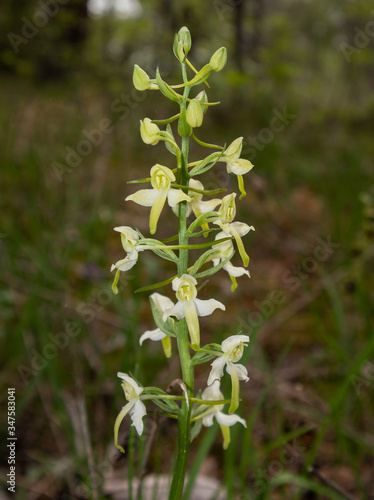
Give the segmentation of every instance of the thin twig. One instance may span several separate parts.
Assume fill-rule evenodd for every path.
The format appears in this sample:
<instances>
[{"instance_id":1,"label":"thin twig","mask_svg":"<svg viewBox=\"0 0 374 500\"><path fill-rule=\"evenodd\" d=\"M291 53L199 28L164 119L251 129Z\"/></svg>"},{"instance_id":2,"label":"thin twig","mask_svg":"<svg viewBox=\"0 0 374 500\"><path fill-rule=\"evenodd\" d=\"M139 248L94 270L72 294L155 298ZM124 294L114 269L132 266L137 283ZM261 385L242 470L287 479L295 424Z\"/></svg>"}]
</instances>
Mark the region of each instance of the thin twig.
<instances>
[{"instance_id":1,"label":"thin twig","mask_svg":"<svg viewBox=\"0 0 374 500\"><path fill-rule=\"evenodd\" d=\"M314 464L309 470L309 473L313 475L326 485L339 494L344 498L348 500L358 500L357 498L352 496L333 481L330 480L321 474L318 469Z\"/></svg>"}]
</instances>

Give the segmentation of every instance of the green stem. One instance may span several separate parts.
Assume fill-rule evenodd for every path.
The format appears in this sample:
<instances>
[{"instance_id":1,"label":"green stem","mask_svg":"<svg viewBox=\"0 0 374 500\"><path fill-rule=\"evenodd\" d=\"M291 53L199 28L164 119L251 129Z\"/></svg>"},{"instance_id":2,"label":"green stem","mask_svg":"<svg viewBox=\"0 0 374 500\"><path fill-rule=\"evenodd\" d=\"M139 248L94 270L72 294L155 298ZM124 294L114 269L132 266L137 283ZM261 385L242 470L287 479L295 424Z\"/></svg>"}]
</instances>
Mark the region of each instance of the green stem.
<instances>
[{"instance_id":1,"label":"green stem","mask_svg":"<svg viewBox=\"0 0 374 500\"><path fill-rule=\"evenodd\" d=\"M185 401L182 401L180 414L178 420L178 435L176 459L170 492L169 496L169 500L180 500L182 497L187 466L190 443L190 409ZM177 343L181 366L183 381L187 387L188 395L192 397L194 390L194 378L193 365L191 361L188 338L188 332L186 320L182 319L179 323L177 335ZM183 186L188 186L188 163L189 141L189 137L182 137L181 159L179 173L179 177L176 181ZM187 220L187 203L184 201L179 204L179 219L178 223L179 245L184 246L188 245ZM188 248L181 248L179 252L178 271L179 277L186 273L188 268ZM180 106L181 115L185 114L190 87L186 86L183 95L183 100ZM185 63L182 63L182 71L184 83L188 81Z\"/></svg>"}]
</instances>

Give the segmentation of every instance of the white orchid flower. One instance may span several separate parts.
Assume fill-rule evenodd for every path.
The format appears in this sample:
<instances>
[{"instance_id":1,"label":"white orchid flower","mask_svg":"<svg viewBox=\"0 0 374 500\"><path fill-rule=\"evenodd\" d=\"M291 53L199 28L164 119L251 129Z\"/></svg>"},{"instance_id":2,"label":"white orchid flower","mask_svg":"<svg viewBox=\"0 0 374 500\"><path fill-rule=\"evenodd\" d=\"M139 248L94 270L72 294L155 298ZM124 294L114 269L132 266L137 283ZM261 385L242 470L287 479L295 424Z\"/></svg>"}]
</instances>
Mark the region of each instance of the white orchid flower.
<instances>
[{"instance_id":1,"label":"white orchid flower","mask_svg":"<svg viewBox=\"0 0 374 500\"><path fill-rule=\"evenodd\" d=\"M244 183L243 176L251 170L255 166L248 160L240 158L240 156L242 149L242 145L243 137L239 137L231 143L225 151L220 160L226 163L226 168L228 173L234 173L238 178L238 184L241 194L240 199L242 199L246 194L244 187Z\"/></svg>"},{"instance_id":2,"label":"white orchid flower","mask_svg":"<svg viewBox=\"0 0 374 500\"><path fill-rule=\"evenodd\" d=\"M150 220L150 230L151 234L155 233L157 228L157 224L162 210L166 201L168 202L169 206L174 207L179 203L183 201L191 202L191 198L180 189L171 188L171 183L176 180L174 173L168 167L158 164L157 164L152 167L150 172L152 189L142 189L131 195L126 198L126 201L131 200L140 205L144 206L151 207Z\"/></svg>"},{"instance_id":3,"label":"white orchid flower","mask_svg":"<svg viewBox=\"0 0 374 500\"><path fill-rule=\"evenodd\" d=\"M217 251L212 260L214 266L227 259L232 254L234 249L233 244L231 240L227 240L220 243L217 243L211 247ZM232 283L231 291L234 291L237 286L236 278L241 276L246 275L250 277L249 271L242 267L237 267L232 265L230 261L223 266L224 271L225 269L230 276ZM225 232L221 232L216 235L215 240L220 240L226 237Z\"/></svg>"},{"instance_id":4,"label":"white orchid flower","mask_svg":"<svg viewBox=\"0 0 374 500\"><path fill-rule=\"evenodd\" d=\"M249 379L247 370L245 366L237 363L241 358L243 354L244 348L250 340L248 336L244 335L235 335L229 337L222 342L221 347L224 354L211 363L212 368L208 378L207 385L209 386L213 384L215 380L220 380L223 376L224 372L224 368L226 365L226 371L231 375L232 387L231 404L229 409L229 413L233 413L239 406L239 380L244 380L246 383Z\"/></svg>"},{"instance_id":5,"label":"white orchid flower","mask_svg":"<svg viewBox=\"0 0 374 500\"><path fill-rule=\"evenodd\" d=\"M157 328L153 330L148 330L142 334L139 340L139 344L142 345L145 339L149 339L153 341L162 341L163 348L165 353L165 356L169 358L171 357L171 341L170 336L166 335L160 328ZM158 293L153 293L150 297L153 301L161 313L162 315L166 311L174 306L174 304L169 298Z\"/></svg>"},{"instance_id":6,"label":"white orchid flower","mask_svg":"<svg viewBox=\"0 0 374 500\"><path fill-rule=\"evenodd\" d=\"M236 214L236 206L235 202L236 192L226 196L222 199L222 203L219 212L219 216L214 223L220 227L226 236L233 236L237 244L239 252L245 267L249 264L249 257L246 252L241 238L247 234L250 230L254 230L254 227L245 223L237 222L232 222Z\"/></svg>"},{"instance_id":7,"label":"white orchid flower","mask_svg":"<svg viewBox=\"0 0 374 500\"><path fill-rule=\"evenodd\" d=\"M200 329L198 316L206 316L212 314L215 309L225 310L225 306L220 302L214 299L202 300L197 298L197 293L196 286L197 282L195 278L187 274L183 274L180 278L175 278L172 283L173 290L175 291L178 302L165 312L163 316L164 322L170 316L176 316L178 320L185 318L186 320L191 340L192 348L198 351L200 344Z\"/></svg>"},{"instance_id":8,"label":"white orchid flower","mask_svg":"<svg viewBox=\"0 0 374 500\"><path fill-rule=\"evenodd\" d=\"M221 199L215 199L204 201L202 200L203 196L201 193L197 193L193 191L189 191L189 195L191 199L191 201L187 203L187 216L189 216L192 210L197 219L201 215L212 211L221 203ZM189 187L203 191L204 189L203 184L199 181L191 178L189 181ZM204 231L209 229L208 223L203 223L201 226Z\"/></svg>"},{"instance_id":9,"label":"white orchid flower","mask_svg":"<svg viewBox=\"0 0 374 500\"><path fill-rule=\"evenodd\" d=\"M221 429L224 440L223 446L224 450L228 448L230 441L230 432L229 428L237 423L241 423L245 427L247 427L246 421L237 415L232 414L230 415L225 414L221 411L224 407L223 403L222 405L211 405L202 418L202 422L205 427L209 427L213 425L213 419L215 418L219 424ZM223 400L224 397L220 390L220 380L215 380L210 387L207 387L202 394L202 399L209 401Z\"/></svg>"},{"instance_id":10,"label":"white orchid flower","mask_svg":"<svg viewBox=\"0 0 374 500\"><path fill-rule=\"evenodd\" d=\"M122 387L124 391L125 397L128 402L122 409L116 419L114 427L114 436L115 446L124 453L124 449L118 444L118 432L121 423L126 414L130 413L132 424L135 428L139 436L143 433L144 425L142 420L146 413L146 409L144 403L140 400L140 396L143 391L143 388L139 386L133 379L126 374L119 371L117 375L122 381Z\"/></svg>"},{"instance_id":11,"label":"white orchid flower","mask_svg":"<svg viewBox=\"0 0 374 500\"><path fill-rule=\"evenodd\" d=\"M138 245L139 235L135 230L130 227L126 226L120 226L113 229L121 234L121 241L123 249L127 252L127 256L123 259L120 260L111 266L111 272L115 269L122 271L126 271L132 268L136 263L138 259L138 253L140 250L137 245Z\"/></svg>"}]
</instances>

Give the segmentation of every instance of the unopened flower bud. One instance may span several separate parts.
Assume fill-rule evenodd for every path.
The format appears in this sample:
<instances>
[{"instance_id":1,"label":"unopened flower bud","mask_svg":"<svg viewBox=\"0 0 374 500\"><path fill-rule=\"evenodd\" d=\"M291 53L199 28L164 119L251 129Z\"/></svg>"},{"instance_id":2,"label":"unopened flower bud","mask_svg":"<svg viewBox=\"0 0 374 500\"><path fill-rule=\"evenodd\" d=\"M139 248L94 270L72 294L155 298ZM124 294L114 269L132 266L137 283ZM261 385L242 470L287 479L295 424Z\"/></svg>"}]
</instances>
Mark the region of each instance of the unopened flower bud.
<instances>
[{"instance_id":1,"label":"unopened flower bud","mask_svg":"<svg viewBox=\"0 0 374 500\"><path fill-rule=\"evenodd\" d=\"M174 40L173 49L174 54L180 62L184 62L189 51L191 47L191 36L189 31L187 27L182 27L179 31L175 36Z\"/></svg>"},{"instance_id":2,"label":"unopened flower bud","mask_svg":"<svg viewBox=\"0 0 374 500\"><path fill-rule=\"evenodd\" d=\"M145 119L140 121L140 131L142 139L144 143L152 145L156 145L159 141L159 136L160 130L158 126L152 122L149 118L145 118Z\"/></svg>"},{"instance_id":3,"label":"unopened flower bud","mask_svg":"<svg viewBox=\"0 0 374 500\"><path fill-rule=\"evenodd\" d=\"M204 115L202 107L197 99L192 99L187 108L186 113L186 120L189 125L193 128L199 127L202 125L203 119L203 115Z\"/></svg>"},{"instance_id":4,"label":"unopened flower bud","mask_svg":"<svg viewBox=\"0 0 374 500\"><path fill-rule=\"evenodd\" d=\"M133 77L133 84L136 89L140 91L143 91L149 89L151 85L151 81L147 73L141 68L137 65L134 66Z\"/></svg>"},{"instance_id":5,"label":"unopened flower bud","mask_svg":"<svg viewBox=\"0 0 374 500\"><path fill-rule=\"evenodd\" d=\"M185 55L187 55L190 50L191 46L191 37L190 32L186 26L184 26L179 30L178 35L178 40L182 42Z\"/></svg>"},{"instance_id":6,"label":"unopened flower bud","mask_svg":"<svg viewBox=\"0 0 374 500\"><path fill-rule=\"evenodd\" d=\"M225 47L222 47L216 51L212 56L210 60L209 64L212 70L217 72L222 70L224 67L227 61L227 51Z\"/></svg>"},{"instance_id":7,"label":"unopened flower bud","mask_svg":"<svg viewBox=\"0 0 374 500\"><path fill-rule=\"evenodd\" d=\"M204 115L207 110L208 106L204 105L204 104L208 103L208 98L206 93L205 90L203 90L196 96L196 100L200 102Z\"/></svg>"}]
</instances>

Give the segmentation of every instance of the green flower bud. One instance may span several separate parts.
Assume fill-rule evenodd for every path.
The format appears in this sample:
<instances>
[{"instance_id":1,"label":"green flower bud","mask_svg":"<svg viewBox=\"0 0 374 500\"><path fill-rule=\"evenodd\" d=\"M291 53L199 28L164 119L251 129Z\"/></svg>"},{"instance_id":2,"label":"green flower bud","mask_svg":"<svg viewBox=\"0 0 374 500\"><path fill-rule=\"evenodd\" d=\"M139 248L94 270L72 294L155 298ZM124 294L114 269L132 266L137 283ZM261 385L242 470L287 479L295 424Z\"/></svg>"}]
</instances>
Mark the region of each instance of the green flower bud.
<instances>
[{"instance_id":1,"label":"green flower bud","mask_svg":"<svg viewBox=\"0 0 374 500\"><path fill-rule=\"evenodd\" d=\"M133 84L136 89L140 91L143 91L149 89L151 85L151 81L147 73L141 68L137 65L134 66L133 77Z\"/></svg>"},{"instance_id":2,"label":"green flower bud","mask_svg":"<svg viewBox=\"0 0 374 500\"><path fill-rule=\"evenodd\" d=\"M140 131L142 139L144 143L152 145L156 145L159 141L159 135L160 131L159 127L155 124L151 122L152 121L148 118L144 118L146 119L140 121Z\"/></svg>"},{"instance_id":3,"label":"green flower bud","mask_svg":"<svg viewBox=\"0 0 374 500\"><path fill-rule=\"evenodd\" d=\"M196 96L196 100L200 102L204 114L206 113L208 106L205 106L204 103L208 103L208 98L206 93L205 90L203 90Z\"/></svg>"},{"instance_id":4,"label":"green flower bud","mask_svg":"<svg viewBox=\"0 0 374 500\"><path fill-rule=\"evenodd\" d=\"M184 26L179 30L178 35L178 40L182 42L185 55L187 55L191 48L191 37L190 32L187 27Z\"/></svg>"},{"instance_id":5,"label":"green flower bud","mask_svg":"<svg viewBox=\"0 0 374 500\"><path fill-rule=\"evenodd\" d=\"M216 51L212 56L210 60L209 64L212 70L217 72L222 70L224 67L227 61L227 51L225 47L222 47Z\"/></svg>"},{"instance_id":6,"label":"green flower bud","mask_svg":"<svg viewBox=\"0 0 374 500\"><path fill-rule=\"evenodd\" d=\"M186 113L186 120L189 125L193 128L199 127L202 125L204 113L202 107L197 99L192 99L187 108Z\"/></svg>"},{"instance_id":7,"label":"green flower bud","mask_svg":"<svg viewBox=\"0 0 374 500\"><path fill-rule=\"evenodd\" d=\"M179 31L175 36L174 40L173 49L174 54L180 62L184 62L189 51L191 47L191 36L189 31L187 27L182 27Z\"/></svg>"}]
</instances>

